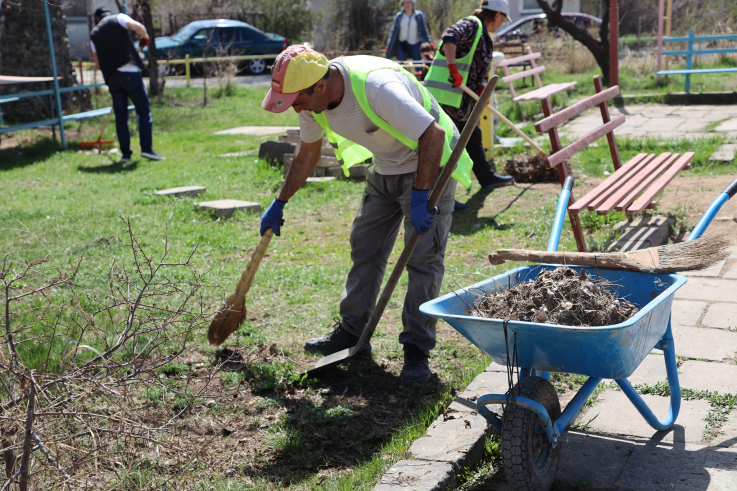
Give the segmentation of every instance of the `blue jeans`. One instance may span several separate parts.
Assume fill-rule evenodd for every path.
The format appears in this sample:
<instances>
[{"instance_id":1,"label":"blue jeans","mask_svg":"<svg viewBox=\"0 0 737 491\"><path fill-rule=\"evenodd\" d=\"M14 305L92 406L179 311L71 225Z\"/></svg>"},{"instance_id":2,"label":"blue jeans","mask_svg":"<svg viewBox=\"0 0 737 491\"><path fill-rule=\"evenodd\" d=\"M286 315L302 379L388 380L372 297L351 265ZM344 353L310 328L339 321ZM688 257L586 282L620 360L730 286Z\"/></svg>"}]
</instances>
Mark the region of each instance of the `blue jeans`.
<instances>
[{"instance_id":1,"label":"blue jeans","mask_svg":"<svg viewBox=\"0 0 737 491\"><path fill-rule=\"evenodd\" d=\"M130 141L130 135L128 125L128 97L132 101L137 113L141 152L152 152L152 116L141 72L121 72L117 71L106 81L112 98L116 122L116 130L121 152L123 157L130 158L131 154Z\"/></svg>"},{"instance_id":2,"label":"blue jeans","mask_svg":"<svg viewBox=\"0 0 737 491\"><path fill-rule=\"evenodd\" d=\"M405 61L409 59L416 60L420 60L421 58L420 50L419 50L421 43L409 44L410 50L408 54L403 48L401 42L397 41L397 61Z\"/></svg>"}]
</instances>

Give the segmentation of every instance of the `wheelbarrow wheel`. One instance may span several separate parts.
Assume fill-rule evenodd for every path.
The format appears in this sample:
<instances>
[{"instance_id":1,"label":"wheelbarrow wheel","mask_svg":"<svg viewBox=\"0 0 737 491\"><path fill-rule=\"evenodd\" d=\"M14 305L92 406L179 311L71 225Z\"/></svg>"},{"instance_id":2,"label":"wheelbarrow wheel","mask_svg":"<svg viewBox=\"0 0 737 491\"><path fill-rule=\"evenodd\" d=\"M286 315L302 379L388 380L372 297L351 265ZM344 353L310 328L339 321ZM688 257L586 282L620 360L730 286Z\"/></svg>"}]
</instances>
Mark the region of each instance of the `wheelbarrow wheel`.
<instances>
[{"instance_id":1,"label":"wheelbarrow wheel","mask_svg":"<svg viewBox=\"0 0 737 491\"><path fill-rule=\"evenodd\" d=\"M504 412L502 424L502 461L507 481L518 491L548 491L553 483L561 449L560 442L554 449L548 440L537 415L531 411L518 406L508 405ZM546 380L539 377L525 377L515 387L515 394L534 400L545 407L552 421L558 418L561 412L560 405L555 388Z\"/></svg>"}]
</instances>

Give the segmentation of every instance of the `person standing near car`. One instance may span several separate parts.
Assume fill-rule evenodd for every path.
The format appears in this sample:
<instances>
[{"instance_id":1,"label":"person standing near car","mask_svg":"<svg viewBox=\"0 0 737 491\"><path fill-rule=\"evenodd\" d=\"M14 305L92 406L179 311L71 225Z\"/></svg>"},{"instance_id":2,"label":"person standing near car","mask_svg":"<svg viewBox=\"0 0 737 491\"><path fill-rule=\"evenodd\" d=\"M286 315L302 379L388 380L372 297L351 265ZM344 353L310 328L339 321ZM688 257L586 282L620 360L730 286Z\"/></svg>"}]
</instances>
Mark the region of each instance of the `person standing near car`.
<instances>
[{"instance_id":1,"label":"person standing near car","mask_svg":"<svg viewBox=\"0 0 737 491\"><path fill-rule=\"evenodd\" d=\"M152 115L142 76L143 64L132 42L129 31L133 31L142 37L142 42L147 42L149 37L145 27L124 13L113 15L107 7L100 7L95 10L94 15L96 25L90 34L90 45L96 69L101 70L112 99L116 122L116 130L122 155L121 162L130 162L132 155L130 144L130 134L128 126L128 98L134 103L138 118L141 156L151 160L165 160L152 149Z\"/></svg>"},{"instance_id":2,"label":"person standing near car","mask_svg":"<svg viewBox=\"0 0 737 491\"><path fill-rule=\"evenodd\" d=\"M478 94L482 93L487 83L492 60L493 44L490 34L496 31L509 17L509 6L507 0L483 0L479 8L475 10L472 16L462 19L447 29L444 34L436 56L425 78L425 85L438 101L460 131L462 131L476 101L460 88L461 83ZM473 171L482 188L490 189L511 184L514 179L510 176L501 176L493 172L485 154L480 127L478 123L471 136L466 148L473 161ZM456 212L469 208L466 204L456 203Z\"/></svg>"},{"instance_id":3,"label":"person standing near car","mask_svg":"<svg viewBox=\"0 0 737 491\"><path fill-rule=\"evenodd\" d=\"M414 0L400 0L400 7L402 10L395 15L392 29L390 33L386 56L388 58L396 57L398 61L415 60L421 60L420 49L420 45L425 42L431 43L431 40L424 15L421 11L415 9Z\"/></svg>"}]
</instances>

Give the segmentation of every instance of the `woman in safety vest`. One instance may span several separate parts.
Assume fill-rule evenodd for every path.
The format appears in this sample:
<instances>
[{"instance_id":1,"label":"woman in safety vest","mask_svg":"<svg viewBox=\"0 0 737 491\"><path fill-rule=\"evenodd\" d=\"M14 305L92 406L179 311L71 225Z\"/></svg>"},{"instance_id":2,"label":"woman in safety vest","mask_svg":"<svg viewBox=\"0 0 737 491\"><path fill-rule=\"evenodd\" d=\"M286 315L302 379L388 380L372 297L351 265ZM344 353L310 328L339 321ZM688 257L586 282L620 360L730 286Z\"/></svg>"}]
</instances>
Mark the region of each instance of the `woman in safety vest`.
<instances>
[{"instance_id":1,"label":"woman in safety vest","mask_svg":"<svg viewBox=\"0 0 737 491\"><path fill-rule=\"evenodd\" d=\"M475 103L474 99L462 91L459 85L464 84L480 95L486 86L492 60L493 44L490 34L496 31L509 17L509 6L507 0L483 0L480 7L474 11L473 16L462 19L445 31L436 57L425 79L425 85L435 97L461 132ZM473 171L482 188L490 189L511 184L514 179L510 176L501 176L493 172L485 154L480 126L477 125L466 147L473 162ZM468 210L468 205L456 202L455 211Z\"/></svg>"}]
</instances>

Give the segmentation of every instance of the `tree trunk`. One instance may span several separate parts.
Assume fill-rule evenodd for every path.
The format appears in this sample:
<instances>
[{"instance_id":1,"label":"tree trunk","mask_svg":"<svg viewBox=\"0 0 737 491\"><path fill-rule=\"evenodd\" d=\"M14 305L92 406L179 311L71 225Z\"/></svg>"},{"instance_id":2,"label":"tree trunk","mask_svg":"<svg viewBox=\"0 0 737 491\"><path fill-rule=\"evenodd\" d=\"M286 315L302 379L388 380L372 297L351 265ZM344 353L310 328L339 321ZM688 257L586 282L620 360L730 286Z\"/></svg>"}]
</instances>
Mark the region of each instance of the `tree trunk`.
<instances>
[{"instance_id":1,"label":"tree trunk","mask_svg":"<svg viewBox=\"0 0 737 491\"><path fill-rule=\"evenodd\" d=\"M610 81L609 64L610 64L609 53L609 0L602 0L603 17L599 33L599 41L590 35L586 30L579 27L561 15L563 0L554 0L552 6L545 0L536 0L541 9L545 12L548 20L565 31L575 39L584 45L591 52L602 71L602 79L605 85L609 85Z\"/></svg>"},{"instance_id":2,"label":"tree trunk","mask_svg":"<svg viewBox=\"0 0 737 491\"><path fill-rule=\"evenodd\" d=\"M149 63L148 67L149 77L149 94L153 96L163 95L163 83L159 82L157 59L155 44L155 35L151 12L150 0L134 0L134 9L140 21L144 26L149 35L148 56Z\"/></svg>"}]
</instances>

